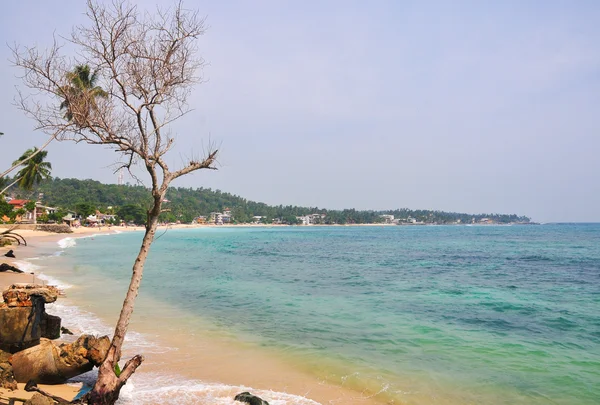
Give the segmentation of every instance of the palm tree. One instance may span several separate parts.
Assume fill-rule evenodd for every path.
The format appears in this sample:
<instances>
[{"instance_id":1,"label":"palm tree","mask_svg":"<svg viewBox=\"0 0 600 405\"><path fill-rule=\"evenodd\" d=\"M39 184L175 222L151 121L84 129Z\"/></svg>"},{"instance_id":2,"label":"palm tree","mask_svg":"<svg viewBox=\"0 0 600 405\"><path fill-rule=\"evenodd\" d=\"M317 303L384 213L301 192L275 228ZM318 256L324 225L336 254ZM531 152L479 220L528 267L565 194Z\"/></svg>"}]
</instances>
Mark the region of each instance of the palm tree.
<instances>
[{"instance_id":1,"label":"palm tree","mask_svg":"<svg viewBox=\"0 0 600 405\"><path fill-rule=\"evenodd\" d=\"M69 121L73 121L80 126L84 125L91 111L96 108L96 98L101 97L105 98L109 95L100 86L96 86L98 76L97 71L92 73L88 65L77 65L72 72L67 74L67 78L70 84L61 88L64 99L60 107L62 109L67 109L64 118Z\"/></svg>"},{"instance_id":2,"label":"palm tree","mask_svg":"<svg viewBox=\"0 0 600 405\"><path fill-rule=\"evenodd\" d=\"M52 168L51 163L44 161L47 155L48 151L38 151L37 146L32 149L29 149L16 161L12 164L16 164L28 158L27 162L23 163L23 167L16 175L16 179L9 187L16 183L22 188L26 190L32 190L34 185L39 184L42 180L50 178L50 172ZM36 221L36 209L34 206L33 215L34 224ZM29 158L32 155L35 155L31 158Z\"/></svg>"}]
</instances>

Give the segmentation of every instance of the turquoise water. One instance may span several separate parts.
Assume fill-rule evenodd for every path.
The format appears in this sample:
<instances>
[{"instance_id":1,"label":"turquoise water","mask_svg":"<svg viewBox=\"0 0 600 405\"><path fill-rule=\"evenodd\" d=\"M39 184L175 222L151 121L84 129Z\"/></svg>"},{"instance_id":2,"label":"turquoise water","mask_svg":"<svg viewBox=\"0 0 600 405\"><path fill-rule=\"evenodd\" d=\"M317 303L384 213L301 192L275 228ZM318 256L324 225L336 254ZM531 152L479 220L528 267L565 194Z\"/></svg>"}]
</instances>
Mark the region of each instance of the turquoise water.
<instances>
[{"instance_id":1,"label":"turquoise water","mask_svg":"<svg viewBox=\"0 0 600 405\"><path fill-rule=\"evenodd\" d=\"M207 320L244 340L285 353L302 367L337 377L354 387L381 390L382 399L418 403L425 398L435 403L592 405L600 403L600 225L590 224L532 226L323 227L213 228L169 230L154 243L141 287L144 294ZM72 278L77 285L98 276L116 286L104 293L121 298L142 234L125 233L113 236L79 239L75 248L65 250L64 256L80 264Z\"/></svg>"}]
</instances>

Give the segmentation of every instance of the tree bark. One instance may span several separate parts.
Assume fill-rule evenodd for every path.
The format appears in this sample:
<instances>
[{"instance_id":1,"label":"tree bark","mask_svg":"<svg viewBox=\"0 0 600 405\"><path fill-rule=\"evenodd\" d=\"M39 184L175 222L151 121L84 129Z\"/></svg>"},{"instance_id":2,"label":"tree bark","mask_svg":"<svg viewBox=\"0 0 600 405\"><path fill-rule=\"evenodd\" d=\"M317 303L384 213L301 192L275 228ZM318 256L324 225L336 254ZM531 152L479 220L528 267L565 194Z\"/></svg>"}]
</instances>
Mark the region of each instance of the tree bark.
<instances>
[{"instance_id":1,"label":"tree bark","mask_svg":"<svg viewBox=\"0 0 600 405\"><path fill-rule=\"evenodd\" d=\"M87 396L87 404L92 405L113 405L118 399L120 390L144 359L142 355L136 355L125 364L119 376L115 372L115 365L120 361L122 347L142 279L145 262L158 225L158 218L161 212L162 201L166 192L154 193L154 205L148 213L148 219L145 233L140 250L133 266L132 275L130 283L115 330L113 338L106 358L100 367L98 377L93 389Z\"/></svg>"}]
</instances>

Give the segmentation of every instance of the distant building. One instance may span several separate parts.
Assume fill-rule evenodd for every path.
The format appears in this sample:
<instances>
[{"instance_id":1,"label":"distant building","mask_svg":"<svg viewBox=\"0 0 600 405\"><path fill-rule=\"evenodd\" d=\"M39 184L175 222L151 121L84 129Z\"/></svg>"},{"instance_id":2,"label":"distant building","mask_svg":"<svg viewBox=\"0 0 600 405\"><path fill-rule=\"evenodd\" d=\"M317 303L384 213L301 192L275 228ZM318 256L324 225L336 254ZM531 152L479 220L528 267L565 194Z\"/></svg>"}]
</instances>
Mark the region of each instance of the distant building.
<instances>
[{"instance_id":1,"label":"distant building","mask_svg":"<svg viewBox=\"0 0 600 405\"><path fill-rule=\"evenodd\" d=\"M385 214L383 215L379 215L379 217L383 219L386 224L392 224L394 221L394 215L391 215Z\"/></svg>"},{"instance_id":2,"label":"distant building","mask_svg":"<svg viewBox=\"0 0 600 405\"><path fill-rule=\"evenodd\" d=\"M21 209L25 209L25 205L31 200L17 199L12 199L7 203L13 207L13 211L19 210ZM22 216L17 216L15 219L16 222L33 222L33 212L24 212L26 213ZM6 219L2 218L5 220L8 220L8 218Z\"/></svg>"},{"instance_id":3,"label":"distant building","mask_svg":"<svg viewBox=\"0 0 600 405\"><path fill-rule=\"evenodd\" d=\"M301 216L297 216L296 219L303 225L312 225L321 223L322 221L326 216L325 214L307 214L309 215Z\"/></svg>"},{"instance_id":4,"label":"distant building","mask_svg":"<svg viewBox=\"0 0 600 405\"><path fill-rule=\"evenodd\" d=\"M219 212L211 212L209 215L209 223L211 223L217 225L222 225L223 223L223 214Z\"/></svg>"}]
</instances>

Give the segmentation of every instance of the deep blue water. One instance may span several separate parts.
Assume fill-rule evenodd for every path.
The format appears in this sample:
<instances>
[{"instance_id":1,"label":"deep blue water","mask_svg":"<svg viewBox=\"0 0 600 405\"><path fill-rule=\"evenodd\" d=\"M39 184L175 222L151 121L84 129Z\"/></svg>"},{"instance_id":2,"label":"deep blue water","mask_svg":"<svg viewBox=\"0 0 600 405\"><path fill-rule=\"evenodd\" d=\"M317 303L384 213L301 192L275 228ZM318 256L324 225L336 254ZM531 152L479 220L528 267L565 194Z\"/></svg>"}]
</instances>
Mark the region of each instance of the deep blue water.
<instances>
[{"instance_id":1,"label":"deep blue water","mask_svg":"<svg viewBox=\"0 0 600 405\"><path fill-rule=\"evenodd\" d=\"M275 349L316 372L335 374L357 387L378 385L394 398L417 403L421 397L452 399L457 403L506 404L600 404L600 224L567 224L530 226L315 227L237 228L211 228L171 230L158 238L152 248L141 291L205 319L249 342ZM75 284L98 273L120 287L109 291L122 293L141 239L141 233L125 233L113 236L79 240L76 247L64 253L82 266Z\"/></svg>"}]
</instances>

